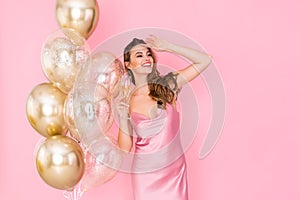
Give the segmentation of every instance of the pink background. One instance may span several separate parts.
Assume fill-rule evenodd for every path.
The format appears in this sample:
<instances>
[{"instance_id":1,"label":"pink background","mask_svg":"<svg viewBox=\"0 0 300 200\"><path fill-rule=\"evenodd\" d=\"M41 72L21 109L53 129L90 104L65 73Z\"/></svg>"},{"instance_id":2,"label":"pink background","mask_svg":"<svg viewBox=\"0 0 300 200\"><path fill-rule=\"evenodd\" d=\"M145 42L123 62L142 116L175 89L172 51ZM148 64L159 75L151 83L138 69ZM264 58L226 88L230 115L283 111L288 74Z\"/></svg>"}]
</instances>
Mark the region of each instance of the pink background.
<instances>
[{"instance_id":1,"label":"pink background","mask_svg":"<svg viewBox=\"0 0 300 200\"><path fill-rule=\"evenodd\" d=\"M300 38L299 14L300 4L297 0L274 1L262 0L179 0L167 1L157 0L147 1L99 0L100 18L97 28L88 41L92 49L102 41L120 32L142 27L159 27L178 31L198 42L212 55L222 77L226 93L226 119L221 138L211 154L203 160L199 160L197 157L204 134L207 129L207 122L200 125L198 135L186 154L189 168L189 183L191 200L203 199L207 200L294 199L299 199L300 163L299 106L300 98L299 79L300 65L299 56ZM34 149L41 136L33 130L27 120L25 110L26 100L29 93L37 84L47 81L42 71L40 63L40 51L45 38L58 28L55 18L55 1L26 0L28 1L1 1L0 24L0 89L1 93L0 104L1 113L0 132L0 199L19 200L23 199L64 200L62 192L45 184L38 174L34 162ZM82 199L132 199L129 175L120 173L113 180L106 184L87 192ZM209 97L202 79L192 81L201 110L203 108L203 122L209 110L204 106L209 105Z\"/></svg>"}]
</instances>

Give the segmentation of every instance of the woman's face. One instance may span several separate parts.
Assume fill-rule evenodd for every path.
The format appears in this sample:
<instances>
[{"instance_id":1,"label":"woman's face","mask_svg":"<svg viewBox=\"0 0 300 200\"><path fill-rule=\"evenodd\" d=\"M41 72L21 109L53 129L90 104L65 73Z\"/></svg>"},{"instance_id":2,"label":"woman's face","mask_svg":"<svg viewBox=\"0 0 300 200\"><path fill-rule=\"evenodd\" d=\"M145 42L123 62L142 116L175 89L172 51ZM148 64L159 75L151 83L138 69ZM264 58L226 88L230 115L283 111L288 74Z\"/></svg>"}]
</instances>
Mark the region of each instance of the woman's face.
<instances>
[{"instance_id":1,"label":"woman's face","mask_svg":"<svg viewBox=\"0 0 300 200\"><path fill-rule=\"evenodd\" d=\"M154 60L152 54L146 46L142 44L141 44L134 46L130 51L130 60L127 64L127 68L131 69L132 70L134 74L147 74L151 73L152 69L154 65Z\"/></svg>"}]
</instances>

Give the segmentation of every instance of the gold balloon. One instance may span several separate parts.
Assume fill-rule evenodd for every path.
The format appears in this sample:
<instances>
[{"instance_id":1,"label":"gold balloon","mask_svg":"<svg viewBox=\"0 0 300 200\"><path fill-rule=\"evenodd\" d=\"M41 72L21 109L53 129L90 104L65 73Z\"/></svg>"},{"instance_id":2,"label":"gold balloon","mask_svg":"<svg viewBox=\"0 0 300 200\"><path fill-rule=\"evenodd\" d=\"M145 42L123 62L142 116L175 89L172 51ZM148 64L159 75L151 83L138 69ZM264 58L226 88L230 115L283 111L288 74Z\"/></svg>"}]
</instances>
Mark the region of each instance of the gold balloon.
<instances>
[{"instance_id":1,"label":"gold balloon","mask_svg":"<svg viewBox=\"0 0 300 200\"><path fill-rule=\"evenodd\" d=\"M63 112L66 95L51 83L43 83L36 86L31 92L28 97L26 107L26 111L27 117L32 127L39 133L43 136L46 137L53 135L66 135L67 131L67 127L65 123L64 118Z\"/></svg>"},{"instance_id":2,"label":"gold balloon","mask_svg":"<svg viewBox=\"0 0 300 200\"><path fill-rule=\"evenodd\" d=\"M81 179L84 173L85 166L84 161L84 156L83 152L81 148L75 141L70 138L66 136L56 135L58 136L51 136L44 141L40 146L37 153L36 158L36 166L39 174L44 181L49 185L57 189L65 190L69 190L73 188Z\"/></svg>"},{"instance_id":3,"label":"gold balloon","mask_svg":"<svg viewBox=\"0 0 300 200\"><path fill-rule=\"evenodd\" d=\"M97 25L99 17L99 9L98 5L97 0L57 0L56 5L56 18L60 26L60 27L73 29L78 32L84 37L87 39L93 32L95 29Z\"/></svg>"}]
</instances>

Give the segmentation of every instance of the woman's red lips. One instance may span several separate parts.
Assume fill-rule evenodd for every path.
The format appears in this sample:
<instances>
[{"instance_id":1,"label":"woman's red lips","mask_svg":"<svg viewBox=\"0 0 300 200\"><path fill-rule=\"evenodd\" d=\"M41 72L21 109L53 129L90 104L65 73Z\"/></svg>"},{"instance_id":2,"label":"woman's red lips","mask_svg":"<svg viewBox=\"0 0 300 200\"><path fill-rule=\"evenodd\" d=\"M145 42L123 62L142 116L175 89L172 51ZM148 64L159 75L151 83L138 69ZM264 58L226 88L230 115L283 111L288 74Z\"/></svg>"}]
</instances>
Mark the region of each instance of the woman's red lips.
<instances>
[{"instance_id":1,"label":"woman's red lips","mask_svg":"<svg viewBox=\"0 0 300 200\"><path fill-rule=\"evenodd\" d=\"M146 62L142 65L144 66L148 67L146 66L151 66L151 62Z\"/></svg>"}]
</instances>

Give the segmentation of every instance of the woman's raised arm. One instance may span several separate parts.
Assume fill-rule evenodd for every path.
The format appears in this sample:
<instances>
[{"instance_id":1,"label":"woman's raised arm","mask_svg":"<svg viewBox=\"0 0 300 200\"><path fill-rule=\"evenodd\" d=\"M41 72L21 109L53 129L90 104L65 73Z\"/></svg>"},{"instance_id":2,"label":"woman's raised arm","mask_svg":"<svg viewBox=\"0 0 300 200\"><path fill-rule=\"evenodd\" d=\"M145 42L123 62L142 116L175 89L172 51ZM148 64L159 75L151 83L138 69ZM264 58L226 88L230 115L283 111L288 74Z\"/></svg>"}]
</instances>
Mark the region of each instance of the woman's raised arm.
<instances>
[{"instance_id":1,"label":"woman's raised arm","mask_svg":"<svg viewBox=\"0 0 300 200\"><path fill-rule=\"evenodd\" d=\"M178 71L179 76L177 77L177 81L178 87L181 87L195 78L203 71L208 67L211 61L211 56L203 52L193 49L174 44L166 40L157 37L152 35L144 40L147 42L147 46L157 51L164 51L176 54L181 56L185 58L191 62L192 63L188 66Z\"/></svg>"}]
</instances>

